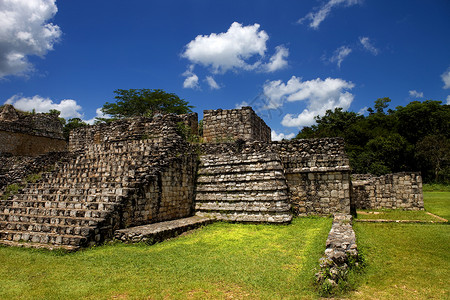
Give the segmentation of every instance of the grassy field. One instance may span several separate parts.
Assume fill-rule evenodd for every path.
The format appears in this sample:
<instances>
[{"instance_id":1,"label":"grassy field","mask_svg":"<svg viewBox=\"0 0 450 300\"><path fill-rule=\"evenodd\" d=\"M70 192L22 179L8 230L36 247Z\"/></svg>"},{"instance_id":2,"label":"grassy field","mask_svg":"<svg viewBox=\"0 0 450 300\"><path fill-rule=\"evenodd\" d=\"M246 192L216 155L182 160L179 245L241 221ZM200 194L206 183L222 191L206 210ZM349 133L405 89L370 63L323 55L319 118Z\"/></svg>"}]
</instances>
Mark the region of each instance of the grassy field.
<instances>
[{"instance_id":1,"label":"grassy field","mask_svg":"<svg viewBox=\"0 0 450 300\"><path fill-rule=\"evenodd\" d=\"M151 246L118 244L99 247L68 254L56 254L46 251L0 247L0 299L112 299L116 298L129 299L229 299L292 299L296 298L309 299L317 298L313 283L314 269L325 247L325 241L331 225L331 218L297 218L288 226L215 223L185 236Z\"/></svg>"},{"instance_id":2,"label":"grassy field","mask_svg":"<svg viewBox=\"0 0 450 300\"><path fill-rule=\"evenodd\" d=\"M390 223L384 224L362 223L356 222L354 226L358 241L358 246L363 252L367 263L366 272L362 277L357 291L351 293L347 296L352 299L450 299L450 254L448 250L450 243L450 224L404 224ZM448 219L450 215L450 192L424 192L424 198L426 210ZM408 215L413 219L421 218L420 212L388 212L392 218L404 219Z\"/></svg>"},{"instance_id":3,"label":"grassy field","mask_svg":"<svg viewBox=\"0 0 450 300\"><path fill-rule=\"evenodd\" d=\"M331 225L331 218L297 218L288 226L216 223L181 237L151 246L114 244L88 249L74 253L56 253L40 250L0 247L0 299L317 299L318 295L313 285L313 274L325 246L325 241ZM450 299L450 255L448 249L450 242L450 224L374 224L356 222L354 226L357 235L359 249L363 252L367 265L363 274L357 276L357 290L349 293L343 297L354 299ZM426 209L448 219L450 215L450 192L432 192L424 192ZM424 217L423 212L388 212L389 217L415 219Z\"/></svg>"},{"instance_id":4,"label":"grassy field","mask_svg":"<svg viewBox=\"0 0 450 300\"><path fill-rule=\"evenodd\" d=\"M424 211L413 211L391 210L381 210L371 211L366 210L358 212L356 220L363 219L374 219L397 220L414 220L425 221L442 222L441 220L435 217L428 214Z\"/></svg>"}]
</instances>

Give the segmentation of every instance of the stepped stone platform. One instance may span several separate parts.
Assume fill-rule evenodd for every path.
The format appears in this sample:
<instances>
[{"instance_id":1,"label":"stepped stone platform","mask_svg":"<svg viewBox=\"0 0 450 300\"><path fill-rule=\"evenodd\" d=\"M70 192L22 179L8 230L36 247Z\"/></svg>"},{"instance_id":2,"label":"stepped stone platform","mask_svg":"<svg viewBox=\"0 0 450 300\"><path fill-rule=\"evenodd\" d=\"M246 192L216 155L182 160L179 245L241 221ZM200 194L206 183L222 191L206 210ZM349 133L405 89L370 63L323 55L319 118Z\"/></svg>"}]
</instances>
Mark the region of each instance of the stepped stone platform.
<instances>
[{"instance_id":1,"label":"stepped stone platform","mask_svg":"<svg viewBox=\"0 0 450 300\"><path fill-rule=\"evenodd\" d=\"M112 238L116 229L185 217L192 214L194 185L197 162L197 157L192 148L179 134L176 129L180 118L174 115L167 115L154 119L143 118L124 120L81 129L72 133L69 153L55 165L54 170L43 174L41 180L28 184L16 195L0 202L0 244L54 249L59 248L70 250L97 244Z\"/></svg>"},{"instance_id":2,"label":"stepped stone platform","mask_svg":"<svg viewBox=\"0 0 450 300\"><path fill-rule=\"evenodd\" d=\"M187 231L212 223L214 219L205 217L195 216L191 217L168 221L133 227L115 231L114 238L125 243L134 243L143 242L151 244L163 241L167 239L175 237Z\"/></svg>"},{"instance_id":3,"label":"stepped stone platform","mask_svg":"<svg viewBox=\"0 0 450 300\"><path fill-rule=\"evenodd\" d=\"M195 204L196 215L212 217L220 220L246 222L261 222L286 223L291 221L292 217L290 209L288 189L283 172L283 168L277 154L269 150L257 153L253 152L252 144L237 144L204 145L202 150L207 154L201 155L197 181Z\"/></svg>"}]
</instances>

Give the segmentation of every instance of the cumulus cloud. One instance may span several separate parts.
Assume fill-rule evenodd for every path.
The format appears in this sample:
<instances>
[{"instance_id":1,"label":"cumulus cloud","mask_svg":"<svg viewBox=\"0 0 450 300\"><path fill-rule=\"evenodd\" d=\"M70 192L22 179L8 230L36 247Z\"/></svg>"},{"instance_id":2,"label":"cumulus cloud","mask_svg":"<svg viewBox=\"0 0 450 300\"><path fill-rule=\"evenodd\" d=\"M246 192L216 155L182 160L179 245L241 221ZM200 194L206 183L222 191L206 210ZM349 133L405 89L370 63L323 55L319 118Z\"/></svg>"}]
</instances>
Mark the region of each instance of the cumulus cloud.
<instances>
[{"instance_id":1,"label":"cumulus cloud","mask_svg":"<svg viewBox=\"0 0 450 300\"><path fill-rule=\"evenodd\" d=\"M217 82L216 82L212 76L207 76L206 79L205 79L208 84L211 90L212 89L220 89L220 87Z\"/></svg>"},{"instance_id":2,"label":"cumulus cloud","mask_svg":"<svg viewBox=\"0 0 450 300\"><path fill-rule=\"evenodd\" d=\"M342 62L352 51L352 49L347 46L342 46L335 50L333 56L330 58L330 62L335 63L336 63L339 68L340 68Z\"/></svg>"},{"instance_id":3,"label":"cumulus cloud","mask_svg":"<svg viewBox=\"0 0 450 300\"><path fill-rule=\"evenodd\" d=\"M280 141L284 139L291 139L296 136L295 135L294 133L287 134L281 133L276 133L276 131L272 130L271 133L271 137L272 141Z\"/></svg>"},{"instance_id":4,"label":"cumulus cloud","mask_svg":"<svg viewBox=\"0 0 450 300\"><path fill-rule=\"evenodd\" d=\"M445 104L450 105L450 95L448 95L446 101L447 99L447 103Z\"/></svg>"},{"instance_id":5,"label":"cumulus cloud","mask_svg":"<svg viewBox=\"0 0 450 300\"><path fill-rule=\"evenodd\" d=\"M193 72L194 66L192 65L181 75L185 77L186 77L183 84L183 87L186 88L198 89L199 87L199 80L198 76L194 73Z\"/></svg>"},{"instance_id":6,"label":"cumulus cloud","mask_svg":"<svg viewBox=\"0 0 450 300\"><path fill-rule=\"evenodd\" d=\"M314 29L318 29L320 24L321 24L330 13L333 8L340 5L347 6L351 6L357 4L361 2L361 0L329 0L329 1L316 10L316 11L308 13L306 16L298 20L298 23L302 23L306 21L310 22L308 26Z\"/></svg>"},{"instance_id":7,"label":"cumulus cloud","mask_svg":"<svg viewBox=\"0 0 450 300\"><path fill-rule=\"evenodd\" d=\"M448 69L447 70L447 71L442 74L441 77L444 83L444 87L442 88L447 89L449 89L450 87L450 68Z\"/></svg>"},{"instance_id":8,"label":"cumulus cloud","mask_svg":"<svg viewBox=\"0 0 450 300\"><path fill-rule=\"evenodd\" d=\"M415 90L410 90L409 92L409 96L415 98L423 98L424 96L423 92L419 92Z\"/></svg>"},{"instance_id":9,"label":"cumulus cloud","mask_svg":"<svg viewBox=\"0 0 450 300\"><path fill-rule=\"evenodd\" d=\"M95 123L97 117L98 118L109 118L112 116L103 113L101 109L102 108L97 108L96 111L96 116L92 118L87 120L82 120L85 122L91 125Z\"/></svg>"},{"instance_id":10,"label":"cumulus cloud","mask_svg":"<svg viewBox=\"0 0 450 300\"><path fill-rule=\"evenodd\" d=\"M360 37L359 40L363 47L368 51L374 55L376 55L380 52L379 51L376 47L375 48L368 37Z\"/></svg>"},{"instance_id":11,"label":"cumulus cloud","mask_svg":"<svg viewBox=\"0 0 450 300\"><path fill-rule=\"evenodd\" d=\"M200 35L186 45L186 48L182 56L190 60L192 63L202 65L206 67L211 67L214 73L223 73L232 69L254 69L260 64L259 61L252 64L246 61L253 56L264 56L266 49L266 43L269 37L265 31L260 29L260 25L256 24L243 27L240 23L234 22L230 27L227 32L218 34L212 33L209 35Z\"/></svg>"},{"instance_id":12,"label":"cumulus cloud","mask_svg":"<svg viewBox=\"0 0 450 300\"><path fill-rule=\"evenodd\" d=\"M56 0L0 0L0 78L10 75L22 75L34 69L32 65L28 60L28 56L34 55L42 57L49 51L53 50L53 46L58 40L61 35L60 27L48 22L57 12Z\"/></svg>"},{"instance_id":13,"label":"cumulus cloud","mask_svg":"<svg viewBox=\"0 0 450 300\"><path fill-rule=\"evenodd\" d=\"M268 35L265 31L260 29L260 25L256 24L245 26L234 21L226 32L220 33L212 33L209 35L199 35L193 40L186 45L184 51L181 56L189 60L192 66L183 75L187 77L184 83L184 87L198 88L198 77L192 73L193 66L199 65L205 67L213 74L222 74L228 71L237 71L241 70L263 72L272 72L284 68L288 65L287 58L289 55L289 50L285 47L280 45L276 47L275 52L271 57L267 58L266 54L267 48ZM205 80L211 89L218 89L220 87L211 76L207 76Z\"/></svg>"},{"instance_id":14,"label":"cumulus cloud","mask_svg":"<svg viewBox=\"0 0 450 300\"><path fill-rule=\"evenodd\" d=\"M277 46L276 48L276 52L270 59L269 63L266 64L265 67L268 72L273 72L277 70L285 68L288 64L287 60L286 60L289 55L289 50L283 46Z\"/></svg>"},{"instance_id":15,"label":"cumulus cloud","mask_svg":"<svg viewBox=\"0 0 450 300\"><path fill-rule=\"evenodd\" d=\"M75 100L69 99L61 100L59 104L54 102L49 98L44 98L38 95L31 97L23 97L16 95L7 100L5 103L8 104L12 104L15 108L26 111L47 112L50 110L55 109L61 112L60 117L67 118L82 118L83 114L80 112L82 108Z\"/></svg>"},{"instance_id":16,"label":"cumulus cloud","mask_svg":"<svg viewBox=\"0 0 450 300\"><path fill-rule=\"evenodd\" d=\"M269 108L277 108L281 106L286 102L305 101L307 107L299 114L286 114L283 118L282 125L289 127L299 127L312 125L315 122L314 117L318 115L324 115L326 110L341 107L345 110L349 108L354 98L354 96L348 91L354 87L354 83L338 78L328 78L324 80L318 78L314 80L304 81L297 77L293 76L286 84L279 80L266 82L263 88L265 96L269 99Z\"/></svg>"}]
</instances>

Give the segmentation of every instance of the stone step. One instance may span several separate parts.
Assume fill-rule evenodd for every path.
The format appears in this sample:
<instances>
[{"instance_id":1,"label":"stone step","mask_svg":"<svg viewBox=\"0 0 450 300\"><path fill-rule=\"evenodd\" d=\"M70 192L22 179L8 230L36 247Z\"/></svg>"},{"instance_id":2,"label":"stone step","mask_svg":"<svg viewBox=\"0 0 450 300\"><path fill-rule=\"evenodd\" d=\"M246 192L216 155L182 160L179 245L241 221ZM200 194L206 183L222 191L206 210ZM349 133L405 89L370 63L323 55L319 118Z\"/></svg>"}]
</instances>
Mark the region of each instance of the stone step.
<instances>
[{"instance_id":1,"label":"stone step","mask_svg":"<svg viewBox=\"0 0 450 300\"><path fill-rule=\"evenodd\" d=\"M247 202L256 201L284 201L289 202L289 196L287 190L277 190L275 191L250 191L252 192L235 191L206 192L197 191L195 198L195 202L212 201L225 201L229 202L240 201L249 201Z\"/></svg>"},{"instance_id":2,"label":"stone step","mask_svg":"<svg viewBox=\"0 0 450 300\"><path fill-rule=\"evenodd\" d=\"M45 208L23 207L8 207L0 211L4 214L14 215L18 216L27 215L46 216L57 217L66 217L89 218L105 218L110 211L104 210L94 210L86 208L84 209L77 209L55 208Z\"/></svg>"},{"instance_id":3,"label":"stone step","mask_svg":"<svg viewBox=\"0 0 450 300\"><path fill-rule=\"evenodd\" d=\"M61 245L80 246L84 245L87 241L86 237L78 235L63 235L54 233L32 232L24 232L20 231L0 229L0 240L9 241L13 241L17 242L22 241L27 242L40 243L44 244L45 243L57 245Z\"/></svg>"},{"instance_id":4,"label":"stone step","mask_svg":"<svg viewBox=\"0 0 450 300\"><path fill-rule=\"evenodd\" d=\"M206 217L195 216L186 218L156 223L119 230L115 231L115 239L127 243L145 242L150 244L158 242L174 237L182 233L213 222L213 219Z\"/></svg>"},{"instance_id":5,"label":"stone step","mask_svg":"<svg viewBox=\"0 0 450 300\"><path fill-rule=\"evenodd\" d=\"M243 157L238 155L236 156L223 156L219 158L215 156L209 157L201 156L201 162L199 166L201 168L208 168L212 167L219 168L226 168L230 166L244 168L249 167L253 167L257 168L265 165L270 166L276 167L281 164L279 158L275 155L270 156L266 157Z\"/></svg>"},{"instance_id":6,"label":"stone step","mask_svg":"<svg viewBox=\"0 0 450 300\"><path fill-rule=\"evenodd\" d=\"M41 232L45 232L49 233L74 235L87 236L91 233L94 233L96 228L95 226L75 226L71 225L49 224L45 224L22 222L0 221L0 229L7 231L8 230L20 231Z\"/></svg>"},{"instance_id":7,"label":"stone step","mask_svg":"<svg viewBox=\"0 0 450 300\"><path fill-rule=\"evenodd\" d=\"M274 171L283 171L283 168L280 162L276 161L268 163L246 164L242 164L236 165L226 164L219 166L211 165L207 167L200 164L199 171L199 175L229 174L240 173L244 173L251 172L260 174L261 172Z\"/></svg>"},{"instance_id":8,"label":"stone step","mask_svg":"<svg viewBox=\"0 0 450 300\"><path fill-rule=\"evenodd\" d=\"M56 224L60 225L81 226L94 226L101 222L105 220L104 218L86 217L57 216L35 215L27 215L25 214L15 215L0 213L0 221L11 222L23 222L45 224Z\"/></svg>"},{"instance_id":9,"label":"stone step","mask_svg":"<svg viewBox=\"0 0 450 300\"><path fill-rule=\"evenodd\" d=\"M258 191L269 191L286 190L287 188L285 180L271 180L269 181L257 181L235 182L219 182L204 184L198 184L196 188L198 192L214 192L241 191L245 192Z\"/></svg>"},{"instance_id":10,"label":"stone step","mask_svg":"<svg viewBox=\"0 0 450 300\"><path fill-rule=\"evenodd\" d=\"M223 174L223 173L212 175L206 175L208 176L203 175L199 176L197 182L200 183L224 182L235 182L258 181L267 181L279 179L284 181L284 174L280 171L268 171L270 172L253 173L255 172L235 173L231 173Z\"/></svg>"},{"instance_id":11,"label":"stone step","mask_svg":"<svg viewBox=\"0 0 450 300\"><path fill-rule=\"evenodd\" d=\"M56 194L79 196L126 196L130 192L134 189L121 187L121 188L86 188L80 189L82 188L63 187L57 188L58 187L46 188L45 187L39 188L25 187L27 188L22 189L22 194L17 194L17 197L21 197L18 195L58 195Z\"/></svg>"},{"instance_id":12,"label":"stone step","mask_svg":"<svg viewBox=\"0 0 450 300\"><path fill-rule=\"evenodd\" d=\"M47 244L28 242L18 241L20 242L4 240L0 240L0 245L16 247L33 248L41 249L54 250L77 251L80 247L79 246L65 245L57 245Z\"/></svg>"},{"instance_id":13,"label":"stone step","mask_svg":"<svg viewBox=\"0 0 450 300\"><path fill-rule=\"evenodd\" d=\"M214 201L207 202L196 202L195 207L196 211L235 211L258 212L276 212L289 211L290 207L287 201L263 201L265 202L257 201L236 201L232 202Z\"/></svg>"},{"instance_id":14,"label":"stone step","mask_svg":"<svg viewBox=\"0 0 450 300\"><path fill-rule=\"evenodd\" d=\"M65 196L66 201L65 199L59 195L56 195L55 200L46 200L52 198L48 197L47 199L35 200L31 197L28 197L17 200L5 200L2 207L0 205L0 211L5 208L14 208L19 207L23 208L27 207L32 208L42 208L49 209L53 208L68 209L81 209L104 210L111 210L116 208L120 203L120 201L110 201L106 202L96 201L69 201L72 200L70 197ZM91 197L95 200L97 198Z\"/></svg>"},{"instance_id":15,"label":"stone step","mask_svg":"<svg viewBox=\"0 0 450 300\"><path fill-rule=\"evenodd\" d=\"M197 216L215 218L213 219L219 220L235 222L253 222L258 223L262 222L273 223L287 223L291 222L292 218L292 214L288 211L275 213L276 212L258 212L236 211L229 212L213 211L199 211L195 213Z\"/></svg>"},{"instance_id":16,"label":"stone step","mask_svg":"<svg viewBox=\"0 0 450 300\"><path fill-rule=\"evenodd\" d=\"M25 207L70 207L70 205L67 206L63 203L73 204L73 208L78 208L82 205L97 204L109 204L120 203L123 198L122 196L110 195L91 195L85 196L65 194L18 194L11 198L6 200L2 201L2 205L0 205L0 210L2 206Z\"/></svg>"}]
</instances>

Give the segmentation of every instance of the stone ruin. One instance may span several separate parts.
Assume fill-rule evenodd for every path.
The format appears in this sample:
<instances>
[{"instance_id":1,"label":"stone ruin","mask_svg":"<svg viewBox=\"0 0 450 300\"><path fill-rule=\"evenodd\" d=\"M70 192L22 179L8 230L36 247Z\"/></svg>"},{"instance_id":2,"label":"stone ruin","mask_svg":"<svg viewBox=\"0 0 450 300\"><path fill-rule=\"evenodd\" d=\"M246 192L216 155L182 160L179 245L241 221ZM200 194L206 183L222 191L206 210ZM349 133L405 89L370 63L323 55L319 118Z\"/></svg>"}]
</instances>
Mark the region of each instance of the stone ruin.
<instances>
[{"instance_id":1,"label":"stone ruin","mask_svg":"<svg viewBox=\"0 0 450 300\"><path fill-rule=\"evenodd\" d=\"M367 200L352 201L352 195L365 195L362 189L370 190L370 184L359 185L357 192L352 192L351 170L342 139L334 138L270 142L270 129L249 106L241 109L205 111L203 123L203 143L189 143L185 133L197 134L197 114L177 115L156 115L151 118L132 118L80 128L71 132L67 151L58 153L52 161L47 154L32 158L28 157L32 166L21 171L20 175L45 170L39 180L27 183L14 195L5 200L0 200L0 243L16 246L75 249L101 243L114 238L125 241L150 241L149 235L158 231L156 240L174 234L182 228L188 228L214 220L249 222L289 223L294 215L327 215L339 213L349 214L352 208ZM420 197L410 197L394 207L407 208L409 202L416 208L424 208ZM1 170L0 179L21 169L15 163ZM0 181L1 190L12 181ZM402 180L404 186L413 181ZM414 183L422 180L416 175ZM400 199L403 194L395 194Z\"/></svg>"}]
</instances>

